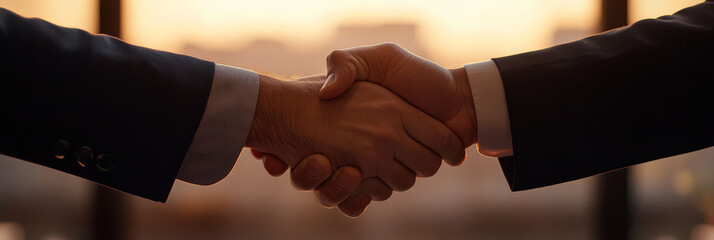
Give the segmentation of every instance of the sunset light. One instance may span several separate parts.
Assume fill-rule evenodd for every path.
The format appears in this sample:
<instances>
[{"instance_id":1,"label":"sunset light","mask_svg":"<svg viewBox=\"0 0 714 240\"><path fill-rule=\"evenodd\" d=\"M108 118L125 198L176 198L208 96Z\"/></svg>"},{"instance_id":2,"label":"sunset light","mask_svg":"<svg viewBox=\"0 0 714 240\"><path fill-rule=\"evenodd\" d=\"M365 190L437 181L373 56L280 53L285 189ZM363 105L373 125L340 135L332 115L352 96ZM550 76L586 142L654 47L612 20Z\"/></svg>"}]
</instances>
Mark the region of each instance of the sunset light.
<instances>
[{"instance_id":1,"label":"sunset light","mask_svg":"<svg viewBox=\"0 0 714 240\"><path fill-rule=\"evenodd\" d=\"M53 239L174 239L500 239L618 239L695 240L714 239L714 147L711 128L712 45L714 2L699 0L125 0L0 0L0 181L0 240ZM698 5L665 20L639 20L669 15L692 5Z\"/></svg>"},{"instance_id":2,"label":"sunset light","mask_svg":"<svg viewBox=\"0 0 714 240\"><path fill-rule=\"evenodd\" d=\"M356 25L373 26L388 23L407 23L416 24L418 28L418 37L428 51L433 52L435 60L444 64L457 64L545 47L551 45L553 33L559 29L593 29L597 26L598 0L565 0L551 1L547 0L469 1L445 1L441 2L404 0L396 1L369 0L363 1L340 1L318 0L297 1L281 0L259 1L224 1L216 0L200 1L184 0L178 1L170 0L144 1L132 0L125 3L125 38L132 43L168 50L179 51L188 43L208 48L237 48L257 39L268 39L280 41L297 48L310 48L320 44L333 33L339 25Z\"/></svg>"}]
</instances>

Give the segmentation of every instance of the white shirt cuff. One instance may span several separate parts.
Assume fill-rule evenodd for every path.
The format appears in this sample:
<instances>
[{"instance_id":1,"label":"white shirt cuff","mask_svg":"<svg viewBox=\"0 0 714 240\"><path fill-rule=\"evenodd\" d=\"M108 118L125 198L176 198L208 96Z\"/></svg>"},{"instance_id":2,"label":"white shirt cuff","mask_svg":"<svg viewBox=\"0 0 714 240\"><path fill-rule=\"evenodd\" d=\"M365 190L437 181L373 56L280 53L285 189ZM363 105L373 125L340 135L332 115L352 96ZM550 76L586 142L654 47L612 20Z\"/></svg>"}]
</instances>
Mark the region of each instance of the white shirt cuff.
<instances>
[{"instance_id":1,"label":"white shirt cuff","mask_svg":"<svg viewBox=\"0 0 714 240\"><path fill-rule=\"evenodd\" d=\"M203 116L178 174L177 178L190 183L202 185L209 185L217 183L228 175L233 168L245 143L251 127L258 96L259 84L258 74L252 71L219 64L216 64L213 82Z\"/></svg>"},{"instance_id":2,"label":"white shirt cuff","mask_svg":"<svg viewBox=\"0 0 714 240\"><path fill-rule=\"evenodd\" d=\"M469 64L464 66L467 74L472 94L476 114L478 131L478 140L477 149L482 155L494 157L504 157L513 155L512 141L509 117L505 93L500 73L496 64L491 60Z\"/></svg>"}]
</instances>

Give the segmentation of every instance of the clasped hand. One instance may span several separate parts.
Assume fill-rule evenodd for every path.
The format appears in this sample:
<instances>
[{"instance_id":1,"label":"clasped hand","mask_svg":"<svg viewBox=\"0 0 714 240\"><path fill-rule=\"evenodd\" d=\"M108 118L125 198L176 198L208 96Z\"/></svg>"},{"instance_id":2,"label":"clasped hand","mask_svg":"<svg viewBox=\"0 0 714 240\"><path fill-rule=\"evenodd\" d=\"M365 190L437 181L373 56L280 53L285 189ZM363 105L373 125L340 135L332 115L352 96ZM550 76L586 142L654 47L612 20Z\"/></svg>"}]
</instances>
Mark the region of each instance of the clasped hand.
<instances>
[{"instance_id":1,"label":"clasped hand","mask_svg":"<svg viewBox=\"0 0 714 240\"><path fill-rule=\"evenodd\" d=\"M412 187L417 177L429 177L436 173L443 159L450 165L459 165L465 157L465 148L477 142L476 120L471 93L463 68L450 70L412 54L392 42L376 45L333 51L327 58L328 73L326 81L324 76L313 76L294 81L283 81L261 76L258 103L252 127L246 145L252 148L255 156L262 159L266 170L273 176L279 176L291 167L291 182L298 190L314 190L318 202L326 207L338 207L345 215L355 217L361 214L371 201L387 200L394 191L404 191Z\"/></svg>"}]
</instances>

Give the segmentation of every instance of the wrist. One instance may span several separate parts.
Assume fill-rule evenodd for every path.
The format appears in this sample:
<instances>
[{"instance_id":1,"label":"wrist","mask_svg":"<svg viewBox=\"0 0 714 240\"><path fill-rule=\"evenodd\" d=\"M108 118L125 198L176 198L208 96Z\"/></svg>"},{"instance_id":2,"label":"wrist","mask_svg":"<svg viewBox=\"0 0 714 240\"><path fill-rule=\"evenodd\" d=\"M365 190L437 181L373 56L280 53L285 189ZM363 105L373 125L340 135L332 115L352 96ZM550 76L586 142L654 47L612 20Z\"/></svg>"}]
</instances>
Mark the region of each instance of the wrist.
<instances>
[{"instance_id":1,"label":"wrist","mask_svg":"<svg viewBox=\"0 0 714 240\"><path fill-rule=\"evenodd\" d=\"M278 116L282 114L280 102L277 98L280 96L281 81L265 75L259 74L259 92L255 112L250 130L246 142L245 146L257 149L261 151L265 151L270 150L266 147L271 144L269 144L271 132L275 132L280 125L277 122Z\"/></svg>"},{"instance_id":2,"label":"wrist","mask_svg":"<svg viewBox=\"0 0 714 240\"><path fill-rule=\"evenodd\" d=\"M294 167L299 160L312 153L310 143L304 140L314 135L320 129L311 126L323 126L316 117L321 115L316 110L316 105L320 100L318 96L318 91L324 80L319 82L293 81L285 81L259 74L259 92L253 122L246 143L246 147L253 148L261 152L275 155L290 167Z\"/></svg>"},{"instance_id":3,"label":"wrist","mask_svg":"<svg viewBox=\"0 0 714 240\"><path fill-rule=\"evenodd\" d=\"M464 67L453 69L448 69L456 85L458 97L461 101L462 106L462 110L465 114L463 115L465 119L462 123L466 126L463 128L462 133L456 133L461 137L464 142L465 148L478 142L478 126L471 88L469 83L468 76Z\"/></svg>"}]
</instances>

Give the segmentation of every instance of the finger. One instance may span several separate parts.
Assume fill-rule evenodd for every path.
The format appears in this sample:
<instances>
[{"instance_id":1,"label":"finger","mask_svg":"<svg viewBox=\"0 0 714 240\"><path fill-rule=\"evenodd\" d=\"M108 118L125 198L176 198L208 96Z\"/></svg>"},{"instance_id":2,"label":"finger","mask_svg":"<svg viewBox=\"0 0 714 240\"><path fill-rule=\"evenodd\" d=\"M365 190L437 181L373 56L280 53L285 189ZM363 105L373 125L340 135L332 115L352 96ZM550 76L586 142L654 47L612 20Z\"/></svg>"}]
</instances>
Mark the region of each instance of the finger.
<instances>
[{"instance_id":1,"label":"finger","mask_svg":"<svg viewBox=\"0 0 714 240\"><path fill-rule=\"evenodd\" d=\"M344 215L352 218L357 217L363 213L370 203L372 199L369 195L362 193L359 191L355 191L346 199L339 204L338 208Z\"/></svg>"},{"instance_id":2,"label":"finger","mask_svg":"<svg viewBox=\"0 0 714 240\"><path fill-rule=\"evenodd\" d=\"M333 50L328 56L326 61L328 70L327 79L319 92L319 96L324 99L330 99L338 96L345 92L354 82L358 76L358 66L361 69L365 69L353 55L347 50Z\"/></svg>"},{"instance_id":3,"label":"finger","mask_svg":"<svg viewBox=\"0 0 714 240\"><path fill-rule=\"evenodd\" d=\"M411 138L434 151L450 165L458 165L463 162L466 155L464 145L458 136L454 132L439 121L429 116L420 110L413 108L409 108L404 114L402 121L405 130Z\"/></svg>"},{"instance_id":4,"label":"finger","mask_svg":"<svg viewBox=\"0 0 714 240\"><path fill-rule=\"evenodd\" d=\"M364 179L360 185L357 190L358 191L371 197L371 200L376 201L382 201L386 200L391 196L393 192L391 188L387 185L383 181L376 177L372 177Z\"/></svg>"},{"instance_id":5,"label":"finger","mask_svg":"<svg viewBox=\"0 0 714 240\"><path fill-rule=\"evenodd\" d=\"M407 136L404 140L400 141L400 146L396 148L394 153L396 158L403 164L420 177L428 177L432 176L437 172L441 165L441 160L442 158L433 151L420 143Z\"/></svg>"},{"instance_id":6,"label":"finger","mask_svg":"<svg viewBox=\"0 0 714 240\"><path fill-rule=\"evenodd\" d=\"M396 160L391 161L380 161L378 177L392 189L395 191L405 191L412 187L416 181L416 177L415 173L405 167L403 164Z\"/></svg>"},{"instance_id":7,"label":"finger","mask_svg":"<svg viewBox=\"0 0 714 240\"><path fill-rule=\"evenodd\" d=\"M264 155L265 154L255 149L252 148L250 149L253 156L257 159L261 159Z\"/></svg>"},{"instance_id":8,"label":"finger","mask_svg":"<svg viewBox=\"0 0 714 240\"><path fill-rule=\"evenodd\" d=\"M389 70L392 57L400 57L406 54L411 54L400 46L394 43L381 43L373 45L356 47L345 49L332 51L327 58L328 78L319 93L319 96L324 99L330 99L338 96L345 92L353 84L355 80L365 80L380 83L384 81L384 74Z\"/></svg>"},{"instance_id":9,"label":"finger","mask_svg":"<svg viewBox=\"0 0 714 240\"><path fill-rule=\"evenodd\" d=\"M264 167L268 173L272 176L276 177L280 176L285 172L287 171L288 167L288 166L275 156L270 154L264 154L263 163Z\"/></svg>"},{"instance_id":10,"label":"finger","mask_svg":"<svg viewBox=\"0 0 714 240\"><path fill-rule=\"evenodd\" d=\"M300 161L296 167L291 170L291 182L294 187L299 190L313 190L332 175L332 166L329 160L324 156L320 154L313 154Z\"/></svg>"},{"instance_id":11,"label":"finger","mask_svg":"<svg viewBox=\"0 0 714 240\"><path fill-rule=\"evenodd\" d=\"M361 181L361 173L356 167L349 166L338 168L331 177L315 190L315 196L319 203L326 207L334 207L348 197L351 193L357 189Z\"/></svg>"},{"instance_id":12,"label":"finger","mask_svg":"<svg viewBox=\"0 0 714 240\"><path fill-rule=\"evenodd\" d=\"M379 179L375 177L364 179L356 191L338 205L339 210L345 215L349 217L356 217L362 214L369 205L371 201L383 201L389 198L392 194L392 189Z\"/></svg>"}]
</instances>

